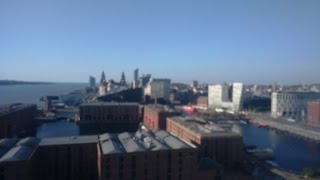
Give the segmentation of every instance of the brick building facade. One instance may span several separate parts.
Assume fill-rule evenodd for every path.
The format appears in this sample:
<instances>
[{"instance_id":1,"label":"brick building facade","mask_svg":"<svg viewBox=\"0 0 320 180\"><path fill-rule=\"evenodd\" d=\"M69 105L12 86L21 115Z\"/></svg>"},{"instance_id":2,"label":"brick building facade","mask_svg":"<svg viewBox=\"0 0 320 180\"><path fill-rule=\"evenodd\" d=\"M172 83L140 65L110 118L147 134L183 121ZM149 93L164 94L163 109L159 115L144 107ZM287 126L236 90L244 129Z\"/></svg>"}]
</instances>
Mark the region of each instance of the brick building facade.
<instances>
[{"instance_id":1,"label":"brick building facade","mask_svg":"<svg viewBox=\"0 0 320 180\"><path fill-rule=\"evenodd\" d=\"M167 121L167 131L180 138L186 141L194 144L198 146L199 150L199 155L202 157L208 157L213 159L221 163L227 167L236 167L242 164L243 158L243 146L242 139L241 135L231 132L226 131L212 124L210 124L203 120L194 118L182 117L169 117Z\"/></svg>"},{"instance_id":2,"label":"brick building facade","mask_svg":"<svg viewBox=\"0 0 320 180\"><path fill-rule=\"evenodd\" d=\"M312 126L319 127L320 127L320 101L313 101L315 102L310 102L309 101L307 110L308 112L308 118L307 123Z\"/></svg>"},{"instance_id":3,"label":"brick building facade","mask_svg":"<svg viewBox=\"0 0 320 180\"><path fill-rule=\"evenodd\" d=\"M6 105L0 106L0 139L3 138L18 135L24 132L28 132L36 128L35 117L37 109L36 105L14 104L9 104L11 105Z\"/></svg>"},{"instance_id":4,"label":"brick building facade","mask_svg":"<svg viewBox=\"0 0 320 180\"><path fill-rule=\"evenodd\" d=\"M180 113L166 106L158 105L146 105L144 108L144 119L143 117L144 124L145 124L152 130L164 130L166 129L166 125L167 117L170 117L180 115Z\"/></svg>"}]
</instances>

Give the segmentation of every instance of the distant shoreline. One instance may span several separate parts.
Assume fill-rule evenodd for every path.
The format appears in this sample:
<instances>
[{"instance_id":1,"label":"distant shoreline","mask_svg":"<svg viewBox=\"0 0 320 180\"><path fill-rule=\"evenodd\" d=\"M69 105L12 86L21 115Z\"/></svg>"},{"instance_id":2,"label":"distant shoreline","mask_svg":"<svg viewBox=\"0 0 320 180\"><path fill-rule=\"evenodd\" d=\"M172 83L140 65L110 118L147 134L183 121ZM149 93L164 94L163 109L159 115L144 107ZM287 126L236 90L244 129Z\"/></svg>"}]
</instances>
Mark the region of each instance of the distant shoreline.
<instances>
[{"instance_id":1,"label":"distant shoreline","mask_svg":"<svg viewBox=\"0 0 320 180\"><path fill-rule=\"evenodd\" d=\"M0 80L0 86L5 86L20 85L34 85L49 84L54 84L56 83L44 82L32 82L24 81L8 80Z\"/></svg>"}]
</instances>

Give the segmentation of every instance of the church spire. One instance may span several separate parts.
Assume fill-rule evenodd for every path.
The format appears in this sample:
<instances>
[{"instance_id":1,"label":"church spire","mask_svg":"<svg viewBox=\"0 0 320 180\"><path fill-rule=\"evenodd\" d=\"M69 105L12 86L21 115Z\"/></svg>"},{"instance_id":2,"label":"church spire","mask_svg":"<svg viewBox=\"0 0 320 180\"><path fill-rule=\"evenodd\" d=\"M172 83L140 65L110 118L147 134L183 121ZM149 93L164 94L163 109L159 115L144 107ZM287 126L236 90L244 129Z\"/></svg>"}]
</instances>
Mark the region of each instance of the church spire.
<instances>
[{"instance_id":1,"label":"church spire","mask_svg":"<svg viewBox=\"0 0 320 180\"><path fill-rule=\"evenodd\" d=\"M100 85L104 85L106 83L106 79L104 71L102 71L101 80L100 81Z\"/></svg>"},{"instance_id":2,"label":"church spire","mask_svg":"<svg viewBox=\"0 0 320 180\"><path fill-rule=\"evenodd\" d=\"M127 85L126 82L125 75L123 71L122 73L120 83L121 86L126 86Z\"/></svg>"}]
</instances>

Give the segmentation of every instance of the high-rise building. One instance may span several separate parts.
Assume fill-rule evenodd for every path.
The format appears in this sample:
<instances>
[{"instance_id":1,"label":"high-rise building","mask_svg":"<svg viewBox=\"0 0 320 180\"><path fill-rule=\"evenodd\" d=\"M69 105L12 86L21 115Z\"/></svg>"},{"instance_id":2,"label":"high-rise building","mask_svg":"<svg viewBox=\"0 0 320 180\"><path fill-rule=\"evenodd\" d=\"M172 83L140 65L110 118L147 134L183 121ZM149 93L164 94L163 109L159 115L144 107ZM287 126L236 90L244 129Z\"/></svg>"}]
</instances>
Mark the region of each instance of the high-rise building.
<instances>
[{"instance_id":1,"label":"high-rise building","mask_svg":"<svg viewBox=\"0 0 320 180\"><path fill-rule=\"evenodd\" d=\"M140 87L139 74L139 69L135 69L134 72L134 73L133 88L136 89L134 88L139 88Z\"/></svg>"},{"instance_id":2,"label":"high-rise building","mask_svg":"<svg viewBox=\"0 0 320 180\"><path fill-rule=\"evenodd\" d=\"M89 79L89 87L91 88L95 88L96 86L96 79L94 77L90 76Z\"/></svg>"},{"instance_id":3,"label":"high-rise building","mask_svg":"<svg viewBox=\"0 0 320 180\"><path fill-rule=\"evenodd\" d=\"M11 104L7 105L4 105L0 106L0 138L3 138L13 136L20 135L26 132L32 132L32 130L36 128L35 115L36 117L37 106L35 105L21 104Z\"/></svg>"},{"instance_id":4,"label":"high-rise building","mask_svg":"<svg viewBox=\"0 0 320 180\"><path fill-rule=\"evenodd\" d=\"M197 88L199 83L197 82L199 81L194 80L190 82L190 87L193 88Z\"/></svg>"},{"instance_id":5,"label":"high-rise building","mask_svg":"<svg viewBox=\"0 0 320 180\"><path fill-rule=\"evenodd\" d=\"M307 123L312 126L319 127L320 127L320 101L312 101L314 102L309 102L308 105L308 119Z\"/></svg>"},{"instance_id":6,"label":"high-rise building","mask_svg":"<svg viewBox=\"0 0 320 180\"><path fill-rule=\"evenodd\" d=\"M231 167L240 166L243 160L243 148L242 135L227 131L218 126L208 122L202 119L191 117L180 117L176 116L167 118L167 131L183 140L194 144L198 146L200 155L202 157L208 157L217 161L223 164L227 167Z\"/></svg>"},{"instance_id":7,"label":"high-rise building","mask_svg":"<svg viewBox=\"0 0 320 180\"><path fill-rule=\"evenodd\" d=\"M309 101L313 101L319 99L320 99L320 93L308 92L274 92L276 93L272 93L272 102L271 113L272 117L277 118L281 117L284 118L293 119L297 121L305 121L307 118L306 111L307 113L307 104Z\"/></svg>"},{"instance_id":8,"label":"high-rise building","mask_svg":"<svg viewBox=\"0 0 320 180\"><path fill-rule=\"evenodd\" d=\"M226 84L220 85L211 85L209 86L208 95L208 107L211 108L218 108L230 110L236 112L241 111L243 105L244 97L244 91L243 84L241 83L233 83L231 86Z\"/></svg>"},{"instance_id":9,"label":"high-rise building","mask_svg":"<svg viewBox=\"0 0 320 180\"><path fill-rule=\"evenodd\" d=\"M146 85L147 87L147 84L150 82L151 78L151 74L146 74L148 75L143 75L140 79L140 85L143 89Z\"/></svg>"},{"instance_id":10,"label":"high-rise building","mask_svg":"<svg viewBox=\"0 0 320 180\"><path fill-rule=\"evenodd\" d=\"M168 102L170 101L170 87L171 83L170 79L152 79L144 89L144 94L145 96L149 96L150 98L155 100L158 99L162 99Z\"/></svg>"}]
</instances>

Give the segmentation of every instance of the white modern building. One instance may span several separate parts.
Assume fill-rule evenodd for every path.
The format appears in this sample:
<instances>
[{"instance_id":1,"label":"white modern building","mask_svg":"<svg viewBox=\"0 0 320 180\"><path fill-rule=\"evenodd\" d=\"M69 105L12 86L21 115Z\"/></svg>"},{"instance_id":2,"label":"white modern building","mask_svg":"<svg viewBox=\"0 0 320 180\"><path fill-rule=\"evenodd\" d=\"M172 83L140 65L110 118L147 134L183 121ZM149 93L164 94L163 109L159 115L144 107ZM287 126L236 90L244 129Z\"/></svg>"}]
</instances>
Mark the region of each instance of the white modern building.
<instances>
[{"instance_id":1,"label":"white modern building","mask_svg":"<svg viewBox=\"0 0 320 180\"><path fill-rule=\"evenodd\" d=\"M243 105L244 95L244 87L242 83L234 83L231 85L226 84L220 85L210 85L208 91L208 107L212 109L224 109L235 112L241 111Z\"/></svg>"},{"instance_id":2,"label":"white modern building","mask_svg":"<svg viewBox=\"0 0 320 180\"><path fill-rule=\"evenodd\" d=\"M167 101L171 100L170 99L170 86L171 82L170 79L151 79L150 81L144 89L144 96L150 96L151 99L159 99L161 98Z\"/></svg>"},{"instance_id":3,"label":"white modern building","mask_svg":"<svg viewBox=\"0 0 320 180\"><path fill-rule=\"evenodd\" d=\"M313 101L319 99L320 99L320 93L310 92L274 92L276 93L272 93L272 102L271 113L272 117L277 118L281 117L291 119L298 121L304 121L307 116L306 117L307 108L307 104L309 101Z\"/></svg>"}]
</instances>

